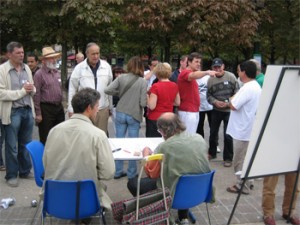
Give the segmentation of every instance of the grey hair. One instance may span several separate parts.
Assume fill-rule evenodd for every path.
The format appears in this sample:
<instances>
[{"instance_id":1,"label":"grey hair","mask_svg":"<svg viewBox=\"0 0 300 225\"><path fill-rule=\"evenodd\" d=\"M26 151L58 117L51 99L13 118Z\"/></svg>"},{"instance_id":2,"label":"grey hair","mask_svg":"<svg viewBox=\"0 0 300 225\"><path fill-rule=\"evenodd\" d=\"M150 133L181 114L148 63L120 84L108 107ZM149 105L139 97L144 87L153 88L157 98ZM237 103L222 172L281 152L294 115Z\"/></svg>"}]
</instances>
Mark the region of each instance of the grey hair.
<instances>
[{"instance_id":1,"label":"grey hair","mask_svg":"<svg viewBox=\"0 0 300 225\"><path fill-rule=\"evenodd\" d=\"M12 53L14 50L14 48L22 48L23 46L21 43L12 41L13 42L8 43L7 48L7 52Z\"/></svg>"},{"instance_id":2,"label":"grey hair","mask_svg":"<svg viewBox=\"0 0 300 225\"><path fill-rule=\"evenodd\" d=\"M157 121L157 124L158 130L162 131L164 137L167 139L176 134L178 134L186 130L186 128L185 126L176 114L172 113L167 113L168 115L167 117L165 112L164 114L162 114Z\"/></svg>"},{"instance_id":3,"label":"grey hair","mask_svg":"<svg viewBox=\"0 0 300 225\"><path fill-rule=\"evenodd\" d=\"M91 42L87 44L86 47L86 55L87 53L89 48L93 46L97 46L99 49L100 51L100 46L97 44L93 42Z\"/></svg>"}]
</instances>

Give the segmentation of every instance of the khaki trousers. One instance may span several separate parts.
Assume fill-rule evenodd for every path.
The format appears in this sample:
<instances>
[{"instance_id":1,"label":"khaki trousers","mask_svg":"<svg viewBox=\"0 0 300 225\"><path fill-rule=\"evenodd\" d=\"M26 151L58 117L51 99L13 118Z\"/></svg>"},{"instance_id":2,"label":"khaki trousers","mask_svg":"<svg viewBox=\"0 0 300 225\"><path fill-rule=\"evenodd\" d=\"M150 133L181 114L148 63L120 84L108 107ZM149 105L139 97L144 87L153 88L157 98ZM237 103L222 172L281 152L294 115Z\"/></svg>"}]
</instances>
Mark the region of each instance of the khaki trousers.
<instances>
[{"instance_id":1,"label":"khaki trousers","mask_svg":"<svg viewBox=\"0 0 300 225\"><path fill-rule=\"evenodd\" d=\"M263 192L262 205L264 216L274 216L275 206L275 189L278 182L279 176L268 176L270 177L265 177L263 183ZM289 174L285 174L285 189L283 201L282 206L282 212L284 215L288 215L292 196L295 182L296 178L296 173L287 173ZM291 215L293 215L293 212L295 208L297 199L299 192L299 181L298 184L295 194L294 200L293 202Z\"/></svg>"},{"instance_id":2,"label":"khaki trousers","mask_svg":"<svg viewBox=\"0 0 300 225\"><path fill-rule=\"evenodd\" d=\"M107 130L108 124L109 113L109 109L108 107L103 109L102 109L97 112L97 114L96 118L94 122L94 125L105 132L107 135L108 133L108 128Z\"/></svg>"},{"instance_id":3,"label":"khaki trousers","mask_svg":"<svg viewBox=\"0 0 300 225\"><path fill-rule=\"evenodd\" d=\"M234 172L236 173L240 171L242 171L243 167L244 160L246 155L249 142L250 141L244 141L233 139L233 153L234 151L233 160L233 164ZM244 189L245 191L249 191L249 189L250 185L254 183L253 180L247 180L245 184ZM241 180L240 175L236 175L237 180L236 182L236 186L241 189L241 185L243 181Z\"/></svg>"}]
</instances>

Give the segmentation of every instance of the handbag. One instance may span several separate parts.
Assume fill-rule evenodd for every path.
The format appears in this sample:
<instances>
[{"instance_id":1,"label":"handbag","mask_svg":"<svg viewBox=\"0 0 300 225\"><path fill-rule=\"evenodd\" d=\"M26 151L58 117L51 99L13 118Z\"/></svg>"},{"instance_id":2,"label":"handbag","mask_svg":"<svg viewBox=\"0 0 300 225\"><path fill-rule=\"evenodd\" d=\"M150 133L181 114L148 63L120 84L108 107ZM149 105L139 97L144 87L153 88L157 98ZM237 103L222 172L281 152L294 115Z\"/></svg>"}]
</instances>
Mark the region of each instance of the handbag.
<instances>
[{"instance_id":1,"label":"handbag","mask_svg":"<svg viewBox=\"0 0 300 225\"><path fill-rule=\"evenodd\" d=\"M119 221L120 223L125 224L143 225L156 223L161 222L160 224L167 224L163 222L170 216L170 212L165 210L163 195L162 189L158 189L148 192L140 196L140 206L138 212L138 220L136 220L136 204L137 198L135 197L117 202L111 204L113 216L115 220ZM172 201L172 197L170 195L169 189L165 187L166 196L166 200L168 208L170 207Z\"/></svg>"}]
</instances>

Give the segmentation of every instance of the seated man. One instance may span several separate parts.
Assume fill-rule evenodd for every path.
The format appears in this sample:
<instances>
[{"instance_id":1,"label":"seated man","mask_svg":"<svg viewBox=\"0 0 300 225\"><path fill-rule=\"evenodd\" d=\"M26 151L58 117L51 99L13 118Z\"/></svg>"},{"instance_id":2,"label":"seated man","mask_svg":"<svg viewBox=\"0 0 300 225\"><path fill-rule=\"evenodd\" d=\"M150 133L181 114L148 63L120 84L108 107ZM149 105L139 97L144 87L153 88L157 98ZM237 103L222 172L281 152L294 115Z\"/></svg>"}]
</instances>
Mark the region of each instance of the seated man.
<instances>
[{"instance_id":1,"label":"seated man","mask_svg":"<svg viewBox=\"0 0 300 225\"><path fill-rule=\"evenodd\" d=\"M101 205L106 208L110 209L111 201L105 191L106 187L102 181L112 179L115 172L115 165L111 149L106 134L92 123L97 114L99 107L100 93L90 88L85 88L76 93L73 98L71 103L74 110L73 116L68 120L59 124L51 129L46 142L43 160L45 171L44 179L63 180L76 180L91 179L95 182L101 202Z\"/></svg>"},{"instance_id":2,"label":"seated man","mask_svg":"<svg viewBox=\"0 0 300 225\"><path fill-rule=\"evenodd\" d=\"M161 115L157 122L158 131L161 133L165 141L156 148L155 153L161 153L165 155L163 177L165 186L169 188L172 196L174 196L176 185L180 176L186 174L206 173L211 171L210 170L208 159L208 147L204 139L198 134L189 134L185 132L185 127L176 114L168 112ZM148 191L153 190L157 188L156 183L156 179L147 178L142 178L141 183L140 193L143 194ZM137 191L137 178L129 179L127 186L130 192L135 196ZM178 216L181 224L188 224L188 209L184 210L178 210ZM152 150L146 147L143 151L143 155L144 157L152 154ZM151 167L146 165L145 168L149 168ZM157 185L160 186L159 181Z\"/></svg>"}]
</instances>

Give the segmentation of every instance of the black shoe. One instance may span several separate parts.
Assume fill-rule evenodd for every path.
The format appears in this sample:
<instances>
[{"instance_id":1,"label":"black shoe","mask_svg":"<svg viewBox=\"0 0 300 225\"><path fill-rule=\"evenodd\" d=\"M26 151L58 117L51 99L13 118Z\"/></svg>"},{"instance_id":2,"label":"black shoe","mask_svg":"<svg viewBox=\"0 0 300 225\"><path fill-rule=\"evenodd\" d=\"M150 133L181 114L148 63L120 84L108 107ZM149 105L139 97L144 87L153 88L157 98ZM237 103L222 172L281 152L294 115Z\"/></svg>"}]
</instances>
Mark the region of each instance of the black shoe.
<instances>
[{"instance_id":1,"label":"black shoe","mask_svg":"<svg viewBox=\"0 0 300 225\"><path fill-rule=\"evenodd\" d=\"M126 174L128 173L124 172L122 174L118 176L114 176L114 179L119 179L128 175Z\"/></svg>"}]
</instances>

